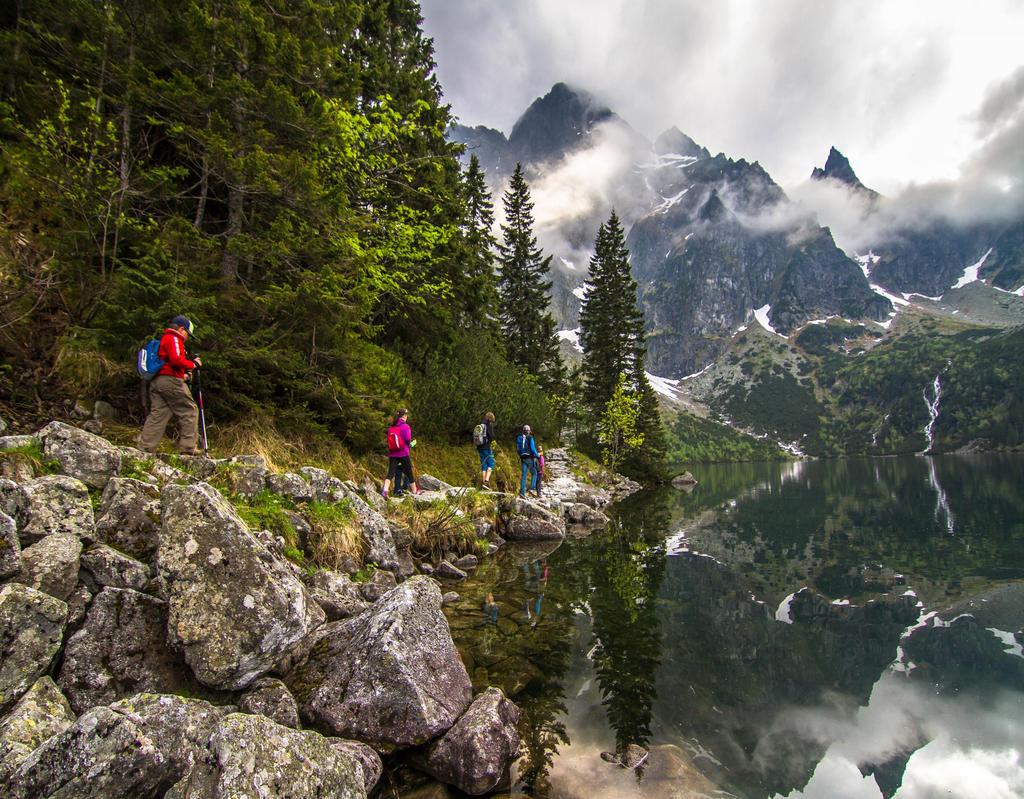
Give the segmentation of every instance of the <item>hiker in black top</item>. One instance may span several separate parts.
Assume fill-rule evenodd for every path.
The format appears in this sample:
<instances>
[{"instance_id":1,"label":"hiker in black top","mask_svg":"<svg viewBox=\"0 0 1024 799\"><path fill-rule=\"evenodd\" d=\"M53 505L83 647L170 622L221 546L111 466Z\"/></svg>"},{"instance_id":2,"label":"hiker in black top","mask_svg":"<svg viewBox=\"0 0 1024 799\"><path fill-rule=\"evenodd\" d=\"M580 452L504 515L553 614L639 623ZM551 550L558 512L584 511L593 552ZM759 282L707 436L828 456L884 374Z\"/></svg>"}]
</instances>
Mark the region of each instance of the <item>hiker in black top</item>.
<instances>
[{"instance_id":1,"label":"hiker in black top","mask_svg":"<svg viewBox=\"0 0 1024 799\"><path fill-rule=\"evenodd\" d=\"M480 460L481 472L481 487L486 490L490 489L489 481L495 465L493 450L492 446L494 441L493 426L495 415L489 411L484 414L482 421L474 429L474 440Z\"/></svg>"}]
</instances>

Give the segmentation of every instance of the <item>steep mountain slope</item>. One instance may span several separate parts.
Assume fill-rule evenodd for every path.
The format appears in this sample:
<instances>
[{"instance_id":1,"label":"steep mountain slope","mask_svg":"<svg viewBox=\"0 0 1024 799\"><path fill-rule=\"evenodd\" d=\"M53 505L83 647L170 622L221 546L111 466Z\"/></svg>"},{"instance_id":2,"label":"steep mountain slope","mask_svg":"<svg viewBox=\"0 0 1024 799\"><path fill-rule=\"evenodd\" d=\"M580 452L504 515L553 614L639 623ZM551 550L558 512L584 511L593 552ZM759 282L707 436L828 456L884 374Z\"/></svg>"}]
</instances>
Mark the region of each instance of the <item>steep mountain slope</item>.
<instances>
[{"instance_id":1,"label":"steep mountain slope","mask_svg":"<svg viewBox=\"0 0 1024 799\"><path fill-rule=\"evenodd\" d=\"M663 155L652 170L666 200L634 224L627 241L648 324L651 367L655 373L676 377L695 372L722 353L725 341L759 309L770 315L772 327L784 334L806 321L831 315L884 320L891 305L871 290L860 268L836 246L829 231L804 218L778 225L769 216L787 197L758 163L735 161L721 154L710 158L692 156L671 161Z\"/></svg>"},{"instance_id":2,"label":"steep mountain slope","mask_svg":"<svg viewBox=\"0 0 1024 799\"><path fill-rule=\"evenodd\" d=\"M844 188L868 203L862 221L866 229L877 228L876 240L862 247L862 251L873 255L870 271L870 280L891 292L940 296L956 285L967 267L978 267L974 277L984 279L1003 290L1017 290L1024 282L1024 219L1013 222L955 222L939 214L912 216L910 220L886 220L893 210L886 206L886 198L862 184L845 156L834 147L830 151L824 168L815 168L810 176L813 181L825 181Z\"/></svg>"}]
</instances>

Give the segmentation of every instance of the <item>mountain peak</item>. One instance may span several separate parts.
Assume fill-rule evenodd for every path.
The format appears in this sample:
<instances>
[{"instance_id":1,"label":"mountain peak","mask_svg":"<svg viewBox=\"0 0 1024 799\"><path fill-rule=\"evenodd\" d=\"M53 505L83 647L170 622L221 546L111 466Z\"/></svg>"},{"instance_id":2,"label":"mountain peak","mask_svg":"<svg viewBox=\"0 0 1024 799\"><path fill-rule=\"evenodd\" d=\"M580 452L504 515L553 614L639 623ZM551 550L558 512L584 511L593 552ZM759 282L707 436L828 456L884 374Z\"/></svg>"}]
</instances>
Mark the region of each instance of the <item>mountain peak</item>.
<instances>
[{"instance_id":1,"label":"mountain peak","mask_svg":"<svg viewBox=\"0 0 1024 799\"><path fill-rule=\"evenodd\" d=\"M621 120L608 108L599 102L589 93L559 82L544 96L536 99L516 123L509 137L509 144L516 160L535 163L559 156L575 148L597 125L610 120Z\"/></svg>"},{"instance_id":2,"label":"mountain peak","mask_svg":"<svg viewBox=\"0 0 1024 799\"><path fill-rule=\"evenodd\" d=\"M851 186L862 186L849 161L836 147L832 146L823 169L815 168L811 174L812 179L819 180L829 178L837 180Z\"/></svg>"},{"instance_id":3,"label":"mountain peak","mask_svg":"<svg viewBox=\"0 0 1024 799\"><path fill-rule=\"evenodd\" d=\"M856 190L870 195L874 198L878 197L878 193L866 187L858 178L849 161L836 147L832 146L823 169L815 167L811 175L811 180L819 180L832 179L840 182Z\"/></svg>"},{"instance_id":4,"label":"mountain peak","mask_svg":"<svg viewBox=\"0 0 1024 799\"><path fill-rule=\"evenodd\" d=\"M673 126L661 134L654 143L654 150L657 155L664 155L672 153L699 158L710 158L710 151L696 143L692 138L680 131L677 127Z\"/></svg>"}]
</instances>

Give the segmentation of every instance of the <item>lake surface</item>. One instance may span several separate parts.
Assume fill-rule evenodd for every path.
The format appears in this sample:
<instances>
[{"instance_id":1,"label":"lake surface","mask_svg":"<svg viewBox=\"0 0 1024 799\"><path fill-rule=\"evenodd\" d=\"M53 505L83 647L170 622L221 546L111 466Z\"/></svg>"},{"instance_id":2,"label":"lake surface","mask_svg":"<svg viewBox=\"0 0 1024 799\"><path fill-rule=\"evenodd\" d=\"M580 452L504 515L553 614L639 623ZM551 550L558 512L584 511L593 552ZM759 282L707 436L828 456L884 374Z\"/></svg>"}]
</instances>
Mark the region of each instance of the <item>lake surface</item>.
<instances>
[{"instance_id":1,"label":"lake surface","mask_svg":"<svg viewBox=\"0 0 1024 799\"><path fill-rule=\"evenodd\" d=\"M670 488L635 496L615 508L609 530L546 547L507 546L457 589L462 600L448 610L452 631L477 689L499 684L524 710L522 756L515 768L512 795L597 799L643 797L1021 797L1024 790L1024 456L942 456L706 466L693 469L700 482L691 493ZM651 750L644 766L629 770L603 760L601 752L622 753L632 743ZM486 593L493 593L500 614L494 622L482 612Z\"/></svg>"}]
</instances>

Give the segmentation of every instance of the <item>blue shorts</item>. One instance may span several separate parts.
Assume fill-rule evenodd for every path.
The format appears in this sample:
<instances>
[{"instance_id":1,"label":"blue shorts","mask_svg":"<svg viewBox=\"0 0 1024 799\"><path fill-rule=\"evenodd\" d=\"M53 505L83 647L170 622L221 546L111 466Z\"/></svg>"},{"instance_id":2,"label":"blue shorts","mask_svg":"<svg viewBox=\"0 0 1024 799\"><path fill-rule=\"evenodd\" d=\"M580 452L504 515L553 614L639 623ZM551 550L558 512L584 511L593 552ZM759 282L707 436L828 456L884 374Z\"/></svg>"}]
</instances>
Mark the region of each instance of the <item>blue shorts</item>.
<instances>
[{"instance_id":1,"label":"blue shorts","mask_svg":"<svg viewBox=\"0 0 1024 799\"><path fill-rule=\"evenodd\" d=\"M478 453L481 465L481 472L485 472L489 469L494 469L495 463L493 452L491 448L487 447L488 448L478 448Z\"/></svg>"}]
</instances>

